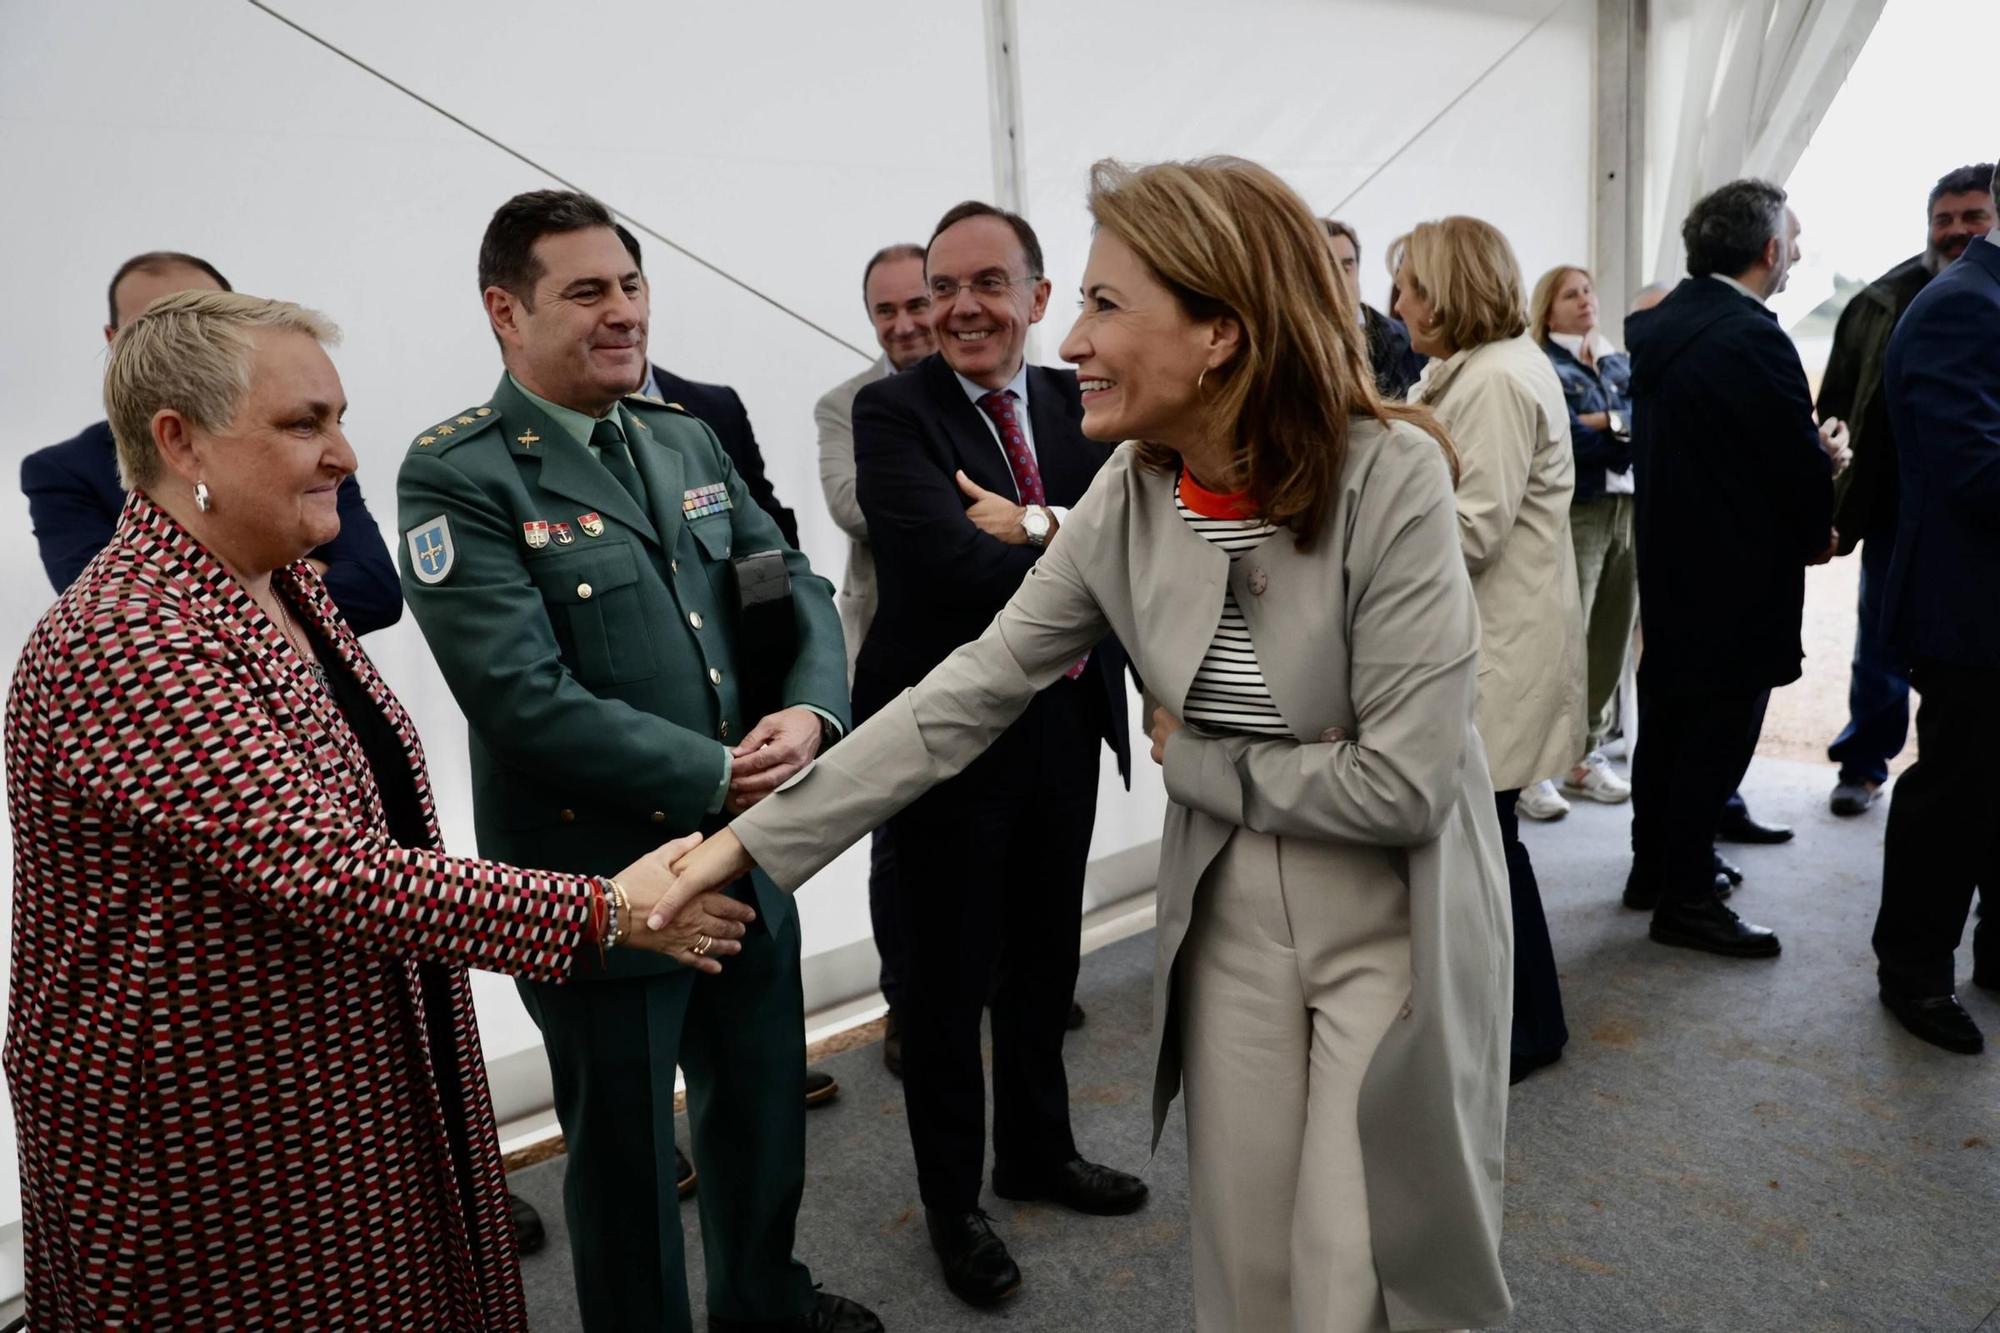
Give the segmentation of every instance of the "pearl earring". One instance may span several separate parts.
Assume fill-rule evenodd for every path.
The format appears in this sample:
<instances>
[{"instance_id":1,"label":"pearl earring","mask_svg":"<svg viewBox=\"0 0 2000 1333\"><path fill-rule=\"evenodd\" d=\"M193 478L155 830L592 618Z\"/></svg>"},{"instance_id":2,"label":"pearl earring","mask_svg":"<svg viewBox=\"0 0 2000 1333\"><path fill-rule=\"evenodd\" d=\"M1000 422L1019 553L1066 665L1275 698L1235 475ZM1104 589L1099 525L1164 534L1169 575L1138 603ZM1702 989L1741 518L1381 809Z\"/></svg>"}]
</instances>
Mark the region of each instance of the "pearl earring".
<instances>
[{"instance_id":1,"label":"pearl earring","mask_svg":"<svg viewBox=\"0 0 2000 1333\"><path fill-rule=\"evenodd\" d=\"M206 513L212 509L212 501L209 489L204 481L197 481L193 489L193 494L197 507L201 512Z\"/></svg>"}]
</instances>

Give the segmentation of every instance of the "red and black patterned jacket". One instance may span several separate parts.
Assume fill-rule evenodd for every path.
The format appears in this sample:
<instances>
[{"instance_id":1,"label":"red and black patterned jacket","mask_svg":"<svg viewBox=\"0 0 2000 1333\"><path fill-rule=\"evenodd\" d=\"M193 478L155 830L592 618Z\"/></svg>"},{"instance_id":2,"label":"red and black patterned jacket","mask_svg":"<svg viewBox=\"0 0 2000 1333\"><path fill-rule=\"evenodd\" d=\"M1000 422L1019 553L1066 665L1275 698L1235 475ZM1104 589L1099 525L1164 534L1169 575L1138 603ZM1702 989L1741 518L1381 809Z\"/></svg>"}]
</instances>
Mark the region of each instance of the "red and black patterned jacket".
<instances>
[{"instance_id":1,"label":"red and black patterned jacket","mask_svg":"<svg viewBox=\"0 0 2000 1333\"><path fill-rule=\"evenodd\" d=\"M14 853L12 973L4 1064L19 1128L29 1311L34 1329L203 1327L525 1330L526 1321L498 1148L465 966L546 979L565 978L588 930L593 895L585 879L402 848L391 839L372 770L331 697L219 561L153 503L133 496L109 545L40 622L19 659L6 707L6 771ZM362 684L402 739L434 845L437 827L416 730L303 562L273 575ZM426 1035L421 963L443 964L451 1043L464 1078L447 1108ZM445 1125L465 1125L469 1180L458 1188Z\"/></svg>"}]
</instances>

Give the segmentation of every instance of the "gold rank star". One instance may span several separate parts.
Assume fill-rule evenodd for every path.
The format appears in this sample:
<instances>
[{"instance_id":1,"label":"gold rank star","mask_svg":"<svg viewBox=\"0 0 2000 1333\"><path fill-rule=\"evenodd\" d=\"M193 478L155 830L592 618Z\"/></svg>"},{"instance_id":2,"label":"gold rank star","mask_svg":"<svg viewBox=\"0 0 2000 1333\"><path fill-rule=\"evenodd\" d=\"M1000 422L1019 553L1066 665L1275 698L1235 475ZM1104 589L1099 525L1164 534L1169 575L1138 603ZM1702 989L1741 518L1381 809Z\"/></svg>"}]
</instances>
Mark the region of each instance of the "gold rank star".
<instances>
[{"instance_id":1,"label":"gold rank star","mask_svg":"<svg viewBox=\"0 0 2000 1333\"><path fill-rule=\"evenodd\" d=\"M417 442L420 447L427 447L435 443L437 437L427 434L420 437Z\"/></svg>"},{"instance_id":2,"label":"gold rank star","mask_svg":"<svg viewBox=\"0 0 2000 1333\"><path fill-rule=\"evenodd\" d=\"M448 424L443 424L435 428L435 433L440 436L448 436L455 433L455 428Z\"/></svg>"},{"instance_id":3,"label":"gold rank star","mask_svg":"<svg viewBox=\"0 0 2000 1333\"><path fill-rule=\"evenodd\" d=\"M462 415L456 419L459 425L467 425L475 423L475 417L468 415Z\"/></svg>"}]
</instances>

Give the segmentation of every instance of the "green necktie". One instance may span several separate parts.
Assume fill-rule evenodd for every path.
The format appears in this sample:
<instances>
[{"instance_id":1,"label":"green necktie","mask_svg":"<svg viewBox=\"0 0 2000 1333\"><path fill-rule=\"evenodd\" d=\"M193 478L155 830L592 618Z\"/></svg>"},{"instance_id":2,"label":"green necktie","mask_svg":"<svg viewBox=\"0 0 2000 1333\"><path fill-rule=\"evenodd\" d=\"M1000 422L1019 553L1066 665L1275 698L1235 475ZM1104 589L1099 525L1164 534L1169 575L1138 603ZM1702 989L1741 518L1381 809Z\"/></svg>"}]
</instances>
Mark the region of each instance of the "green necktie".
<instances>
[{"instance_id":1,"label":"green necktie","mask_svg":"<svg viewBox=\"0 0 2000 1333\"><path fill-rule=\"evenodd\" d=\"M628 452L623 433L614 420L607 418L597 422L592 430L591 443L597 451L601 464L615 478L643 509L646 502L645 489Z\"/></svg>"}]
</instances>

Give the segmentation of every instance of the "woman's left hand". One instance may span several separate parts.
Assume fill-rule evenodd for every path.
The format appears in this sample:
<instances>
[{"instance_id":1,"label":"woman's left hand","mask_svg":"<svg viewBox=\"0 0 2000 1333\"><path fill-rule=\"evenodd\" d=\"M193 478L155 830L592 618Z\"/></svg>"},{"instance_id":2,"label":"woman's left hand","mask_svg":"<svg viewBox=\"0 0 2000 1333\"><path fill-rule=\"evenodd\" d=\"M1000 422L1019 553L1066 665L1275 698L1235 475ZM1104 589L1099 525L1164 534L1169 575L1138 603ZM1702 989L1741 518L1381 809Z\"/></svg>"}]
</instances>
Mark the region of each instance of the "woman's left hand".
<instances>
[{"instance_id":1,"label":"woman's left hand","mask_svg":"<svg viewBox=\"0 0 2000 1333\"><path fill-rule=\"evenodd\" d=\"M1165 748L1172 735L1183 727L1183 723L1164 707L1155 707L1148 730L1152 740L1151 756L1156 764L1164 765Z\"/></svg>"}]
</instances>

